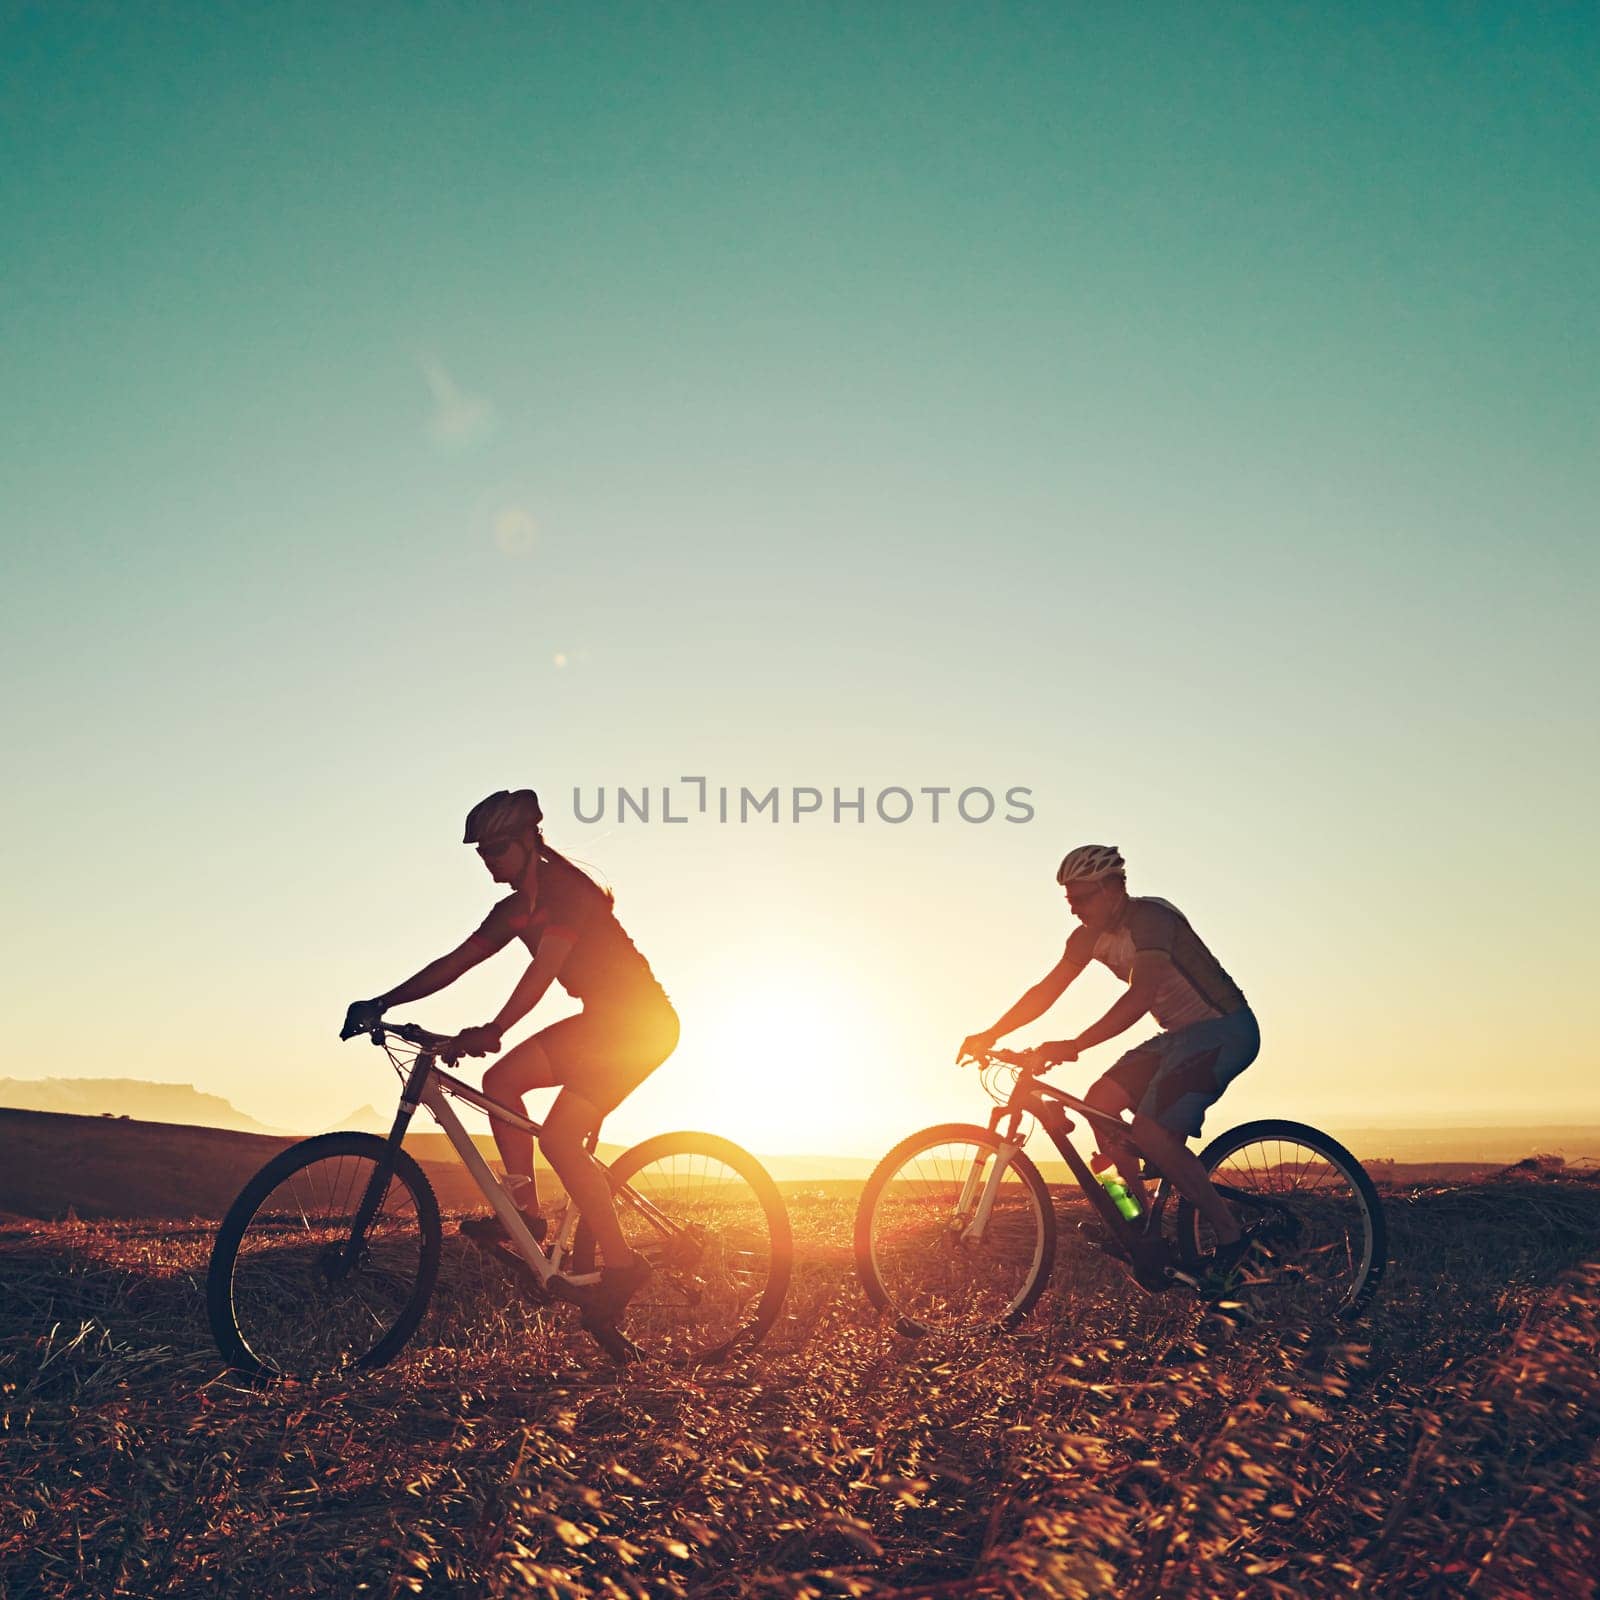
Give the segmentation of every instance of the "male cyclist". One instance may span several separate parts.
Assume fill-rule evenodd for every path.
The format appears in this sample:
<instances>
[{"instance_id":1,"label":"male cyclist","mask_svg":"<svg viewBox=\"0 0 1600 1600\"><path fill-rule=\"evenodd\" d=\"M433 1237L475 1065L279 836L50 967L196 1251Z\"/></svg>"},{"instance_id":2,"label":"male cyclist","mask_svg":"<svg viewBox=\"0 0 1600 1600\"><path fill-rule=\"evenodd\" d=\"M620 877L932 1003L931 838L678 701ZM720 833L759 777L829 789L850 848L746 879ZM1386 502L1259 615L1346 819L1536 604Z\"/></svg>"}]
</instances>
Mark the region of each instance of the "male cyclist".
<instances>
[{"instance_id":1,"label":"male cyclist","mask_svg":"<svg viewBox=\"0 0 1600 1600\"><path fill-rule=\"evenodd\" d=\"M377 998L352 1004L344 1024L346 1036L379 1019L386 1009L436 993L517 938L533 959L494 1019L459 1032L456 1043L469 1055L495 1054L506 1031L533 1009L555 980L584 1006L580 1014L559 1021L516 1046L484 1072L484 1093L518 1111L529 1089L562 1086L540 1135L540 1148L594 1233L604 1258L600 1282L593 1289L571 1292L590 1316L613 1320L650 1275L650 1264L630 1249L617 1222L607 1178L584 1145L603 1119L673 1052L680 1034L677 1015L646 961L615 918L611 894L543 840L541 808L534 790L498 791L472 808L466 819L464 842L474 846L494 881L513 890L460 946ZM545 1238L546 1221L538 1211L531 1134L491 1118L492 1131L507 1174L504 1185L537 1240ZM485 1243L504 1236L499 1220L492 1217L463 1222L463 1231Z\"/></svg>"},{"instance_id":2,"label":"male cyclist","mask_svg":"<svg viewBox=\"0 0 1600 1600\"><path fill-rule=\"evenodd\" d=\"M1184 1140L1199 1135L1206 1110L1255 1058L1260 1046L1258 1024L1241 991L1178 910L1164 899L1128 895L1123 858L1115 846L1085 845L1068 852L1056 875L1079 926L1070 933L1061 960L989 1029L966 1038L957 1059L992 1051L997 1039L1044 1014L1092 960L1099 960L1129 986L1100 1019L1073 1039L1044 1043L1029 1053L1041 1067L1075 1060L1085 1051L1126 1031L1149 1012L1164 1030L1124 1054L1083 1096L1089 1103L1111 1114L1133 1108L1132 1144L1109 1139L1096 1164L1112 1162L1144 1211L1150 1207L1138 1161L1140 1151L1197 1207L1218 1240L1209 1286L1221 1290L1232 1280L1249 1247L1233 1216Z\"/></svg>"}]
</instances>

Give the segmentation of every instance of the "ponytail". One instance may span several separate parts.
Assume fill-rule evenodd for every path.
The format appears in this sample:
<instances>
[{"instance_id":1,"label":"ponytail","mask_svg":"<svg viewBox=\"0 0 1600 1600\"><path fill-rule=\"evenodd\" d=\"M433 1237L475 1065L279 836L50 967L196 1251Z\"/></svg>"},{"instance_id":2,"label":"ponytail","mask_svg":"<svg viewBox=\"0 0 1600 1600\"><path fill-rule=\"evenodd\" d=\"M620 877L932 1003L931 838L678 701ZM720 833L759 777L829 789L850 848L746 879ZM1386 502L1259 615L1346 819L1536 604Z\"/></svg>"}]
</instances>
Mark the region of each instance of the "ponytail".
<instances>
[{"instance_id":1,"label":"ponytail","mask_svg":"<svg viewBox=\"0 0 1600 1600\"><path fill-rule=\"evenodd\" d=\"M593 873L556 850L546 842L541 829L535 829L535 849L541 863L556 863L588 881L604 896L608 904L614 903L614 893L610 887L599 882Z\"/></svg>"}]
</instances>

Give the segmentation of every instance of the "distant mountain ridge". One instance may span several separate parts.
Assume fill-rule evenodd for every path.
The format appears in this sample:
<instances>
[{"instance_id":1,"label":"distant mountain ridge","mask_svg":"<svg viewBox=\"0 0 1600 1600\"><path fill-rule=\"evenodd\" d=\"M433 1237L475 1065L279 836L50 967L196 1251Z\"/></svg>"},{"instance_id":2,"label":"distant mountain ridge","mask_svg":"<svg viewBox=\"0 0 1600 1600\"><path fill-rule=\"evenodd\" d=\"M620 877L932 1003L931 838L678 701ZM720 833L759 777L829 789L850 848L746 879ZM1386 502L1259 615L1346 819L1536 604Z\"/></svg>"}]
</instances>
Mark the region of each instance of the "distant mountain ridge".
<instances>
[{"instance_id":1,"label":"distant mountain ridge","mask_svg":"<svg viewBox=\"0 0 1600 1600\"><path fill-rule=\"evenodd\" d=\"M390 1132L394 1118L393 1112L386 1117L380 1113L369 1103L348 1113L344 1118L331 1123L322 1132L360 1131L386 1135Z\"/></svg>"},{"instance_id":2,"label":"distant mountain ridge","mask_svg":"<svg viewBox=\"0 0 1600 1600\"><path fill-rule=\"evenodd\" d=\"M111 1078L50 1078L31 1080L0 1078L0 1107L91 1116L101 1115L124 1116L144 1121L205 1127L285 1137L291 1132L259 1122L219 1096L200 1091L194 1085Z\"/></svg>"}]
</instances>

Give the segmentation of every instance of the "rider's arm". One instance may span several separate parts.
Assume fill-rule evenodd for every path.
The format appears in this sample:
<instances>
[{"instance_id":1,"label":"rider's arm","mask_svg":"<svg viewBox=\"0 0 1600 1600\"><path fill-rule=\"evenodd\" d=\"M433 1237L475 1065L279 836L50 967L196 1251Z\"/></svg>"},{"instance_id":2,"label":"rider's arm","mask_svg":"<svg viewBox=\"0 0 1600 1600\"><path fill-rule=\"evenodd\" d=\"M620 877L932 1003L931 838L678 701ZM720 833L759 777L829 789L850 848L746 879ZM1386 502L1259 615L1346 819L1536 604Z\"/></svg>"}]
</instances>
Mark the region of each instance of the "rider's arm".
<instances>
[{"instance_id":1,"label":"rider's arm","mask_svg":"<svg viewBox=\"0 0 1600 1600\"><path fill-rule=\"evenodd\" d=\"M373 1003L381 1011L431 995L449 986L467 971L492 955L498 947L476 932L454 950L432 962L395 988L377 997Z\"/></svg>"},{"instance_id":2,"label":"rider's arm","mask_svg":"<svg viewBox=\"0 0 1600 1600\"><path fill-rule=\"evenodd\" d=\"M536 1006L560 972L563 963L573 947L575 935L551 929L540 937L534 958L504 1005L488 1027L498 1038Z\"/></svg>"},{"instance_id":3,"label":"rider's arm","mask_svg":"<svg viewBox=\"0 0 1600 1600\"><path fill-rule=\"evenodd\" d=\"M1131 967L1128 988L1100 1019L1070 1042L1079 1054L1125 1031L1147 1013L1172 962L1164 951L1146 950L1135 953Z\"/></svg>"},{"instance_id":4,"label":"rider's arm","mask_svg":"<svg viewBox=\"0 0 1600 1600\"><path fill-rule=\"evenodd\" d=\"M1093 938L1085 928L1079 928L1069 935L1062 958L1046 976L1031 988L983 1035L990 1043L1019 1027L1035 1020L1049 1010L1086 966L1092 954Z\"/></svg>"}]
</instances>

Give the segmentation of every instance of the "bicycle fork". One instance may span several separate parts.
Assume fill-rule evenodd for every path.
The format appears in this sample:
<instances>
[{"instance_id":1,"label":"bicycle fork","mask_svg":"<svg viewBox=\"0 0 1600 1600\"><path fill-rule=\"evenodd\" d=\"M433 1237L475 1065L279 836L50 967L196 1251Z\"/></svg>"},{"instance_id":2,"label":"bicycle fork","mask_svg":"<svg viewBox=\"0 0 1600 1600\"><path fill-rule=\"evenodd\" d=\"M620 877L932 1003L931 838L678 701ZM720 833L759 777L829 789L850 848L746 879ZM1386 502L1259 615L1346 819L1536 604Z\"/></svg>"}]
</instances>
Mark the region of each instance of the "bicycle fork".
<instances>
[{"instance_id":1,"label":"bicycle fork","mask_svg":"<svg viewBox=\"0 0 1600 1600\"><path fill-rule=\"evenodd\" d=\"M968 1215L981 1184L983 1193L978 1198L971 1222L958 1234L962 1244L975 1246L981 1243L991 1215L1000 1184L1018 1146L1009 1140L1004 1141L987 1179L983 1177L984 1168L988 1165L987 1152L980 1151L974 1158L965 1179L955 1212L956 1222Z\"/></svg>"},{"instance_id":2,"label":"bicycle fork","mask_svg":"<svg viewBox=\"0 0 1600 1600\"><path fill-rule=\"evenodd\" d=\"M341 1277L353 1269L365 1248L367 1232L385 1201L405 1134L418 1106L434 1063L432 1055L425 1052L416 1059L408 1076L384 1151L367 1183L349 1235L339 1249L338 1268Z\"/></svg>"}]
</instances>

